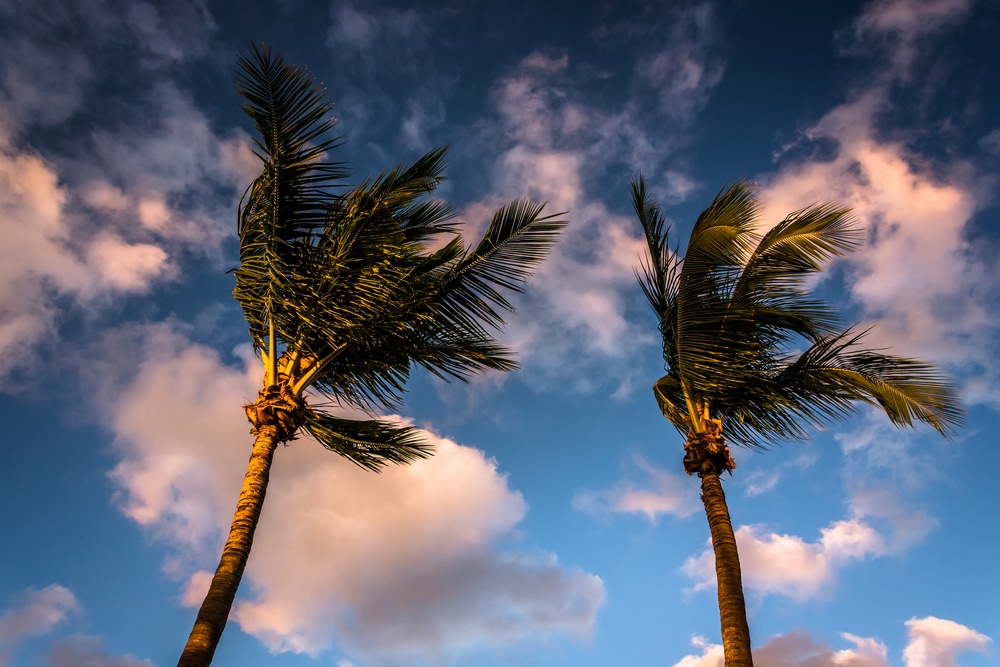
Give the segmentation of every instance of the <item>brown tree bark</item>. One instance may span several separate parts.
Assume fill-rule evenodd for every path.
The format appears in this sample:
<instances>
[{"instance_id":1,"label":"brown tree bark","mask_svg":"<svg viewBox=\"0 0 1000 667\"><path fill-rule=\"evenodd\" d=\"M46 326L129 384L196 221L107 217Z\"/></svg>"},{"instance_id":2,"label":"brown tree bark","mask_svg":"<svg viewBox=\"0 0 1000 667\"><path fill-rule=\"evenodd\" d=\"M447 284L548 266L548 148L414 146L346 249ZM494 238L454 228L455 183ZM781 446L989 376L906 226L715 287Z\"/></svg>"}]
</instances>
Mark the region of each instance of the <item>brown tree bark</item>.
<instances>
[{"instance_id":1,"label":"brown tree bark","mask_svg":"<svg viewBox=\"0 0 1000 667\"><path fill-rule=\"evenodd\" d=\"M710 528L715 556L719 607L725 663L725 667L752 667L751 643L742 584L741 571L736 541L719 475L713 462L705 460L699 472L701 478L702 496Z\"/></svg>"},{"instance_id":2,"label":"brown tree bark","mask_svg":"<svg viewBox=\"0 0 1000 667\"><path fill-rule=\"evenodd\" d=\"M218 566L187 643L178 663L178 667L205 667L210 664L228 619L230 611L246 565L265 496L271 464L279 436L277 426L259 426L229 535Z\"/></svg>"}]
</instances>

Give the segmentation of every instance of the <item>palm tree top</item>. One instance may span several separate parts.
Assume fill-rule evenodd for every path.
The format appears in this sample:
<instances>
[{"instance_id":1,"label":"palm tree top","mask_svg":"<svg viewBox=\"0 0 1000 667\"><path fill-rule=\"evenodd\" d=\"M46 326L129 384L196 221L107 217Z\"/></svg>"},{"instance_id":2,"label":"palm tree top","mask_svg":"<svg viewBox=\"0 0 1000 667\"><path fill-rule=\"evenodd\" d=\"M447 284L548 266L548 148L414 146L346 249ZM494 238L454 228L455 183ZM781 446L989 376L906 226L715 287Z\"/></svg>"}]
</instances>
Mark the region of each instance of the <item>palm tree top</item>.
<instances>
[{"instance_id":1,"label":"palm tree top","mask_svg":"<svg viewBox=\"0 0 1000 667\"><path fill-rule=\"evenodd\" d=\"M898 427L925 422L949 438L963 422L963 414L950 381L932 364L863 348L865 333L842 325L835 311L809 291L807 279L860 244L861 233L849 209L835 203L817 204L792 213L763 234L759 233L761 203L755 186L742 179L724 188L696 221L683 257L669 243L669 229L660 207L651 200L642 177L632 180L632 202L644 231L649 252L636 276L659 321L666 373L653 388L664 415L683 433L703 431L709 420L719 420L728 439L742 446L764 448L782 441L808 439L811 430L851 414L863 403L879 406Z\"/></svg>"},{"instance_id":2,"label":"palm tree top","mask_svg":"<svg viewBox=\"0 0 1000 667\"><path fill-rule=\"evenodd\" d=\"M441 377L463 379L483 369L506 371L517 368L511 353L492 336L513 308L505 293L518 292L560 234L566 221L543 213L544 205L520 199L497 211L483 239L468 249L459 234L452 206L431 196L442 180L447 148L434 149L410 165L394 168L348 189L343 186L346 170L328 157L341 141L329 135L336 123L324 90L305 69L291 65L265 47L255 49L241 60L237 88L259 135L254 141L263 171L245 192L239 211L240 259L234 294L241 306L257 353L265 365L265 389L274 401L300 401L308 388L326 397L328 404L353 406L371 412L397 406L414 363ZM407 456L425 453L408 446L416 441L413 430L384 422L350 422L336 417L308 405L298 419L322 443L371 468L400 451ZM291 438L294 418L284 430ZM254 408L257 417L267 406Z\"/></svg>"}]
</instances>

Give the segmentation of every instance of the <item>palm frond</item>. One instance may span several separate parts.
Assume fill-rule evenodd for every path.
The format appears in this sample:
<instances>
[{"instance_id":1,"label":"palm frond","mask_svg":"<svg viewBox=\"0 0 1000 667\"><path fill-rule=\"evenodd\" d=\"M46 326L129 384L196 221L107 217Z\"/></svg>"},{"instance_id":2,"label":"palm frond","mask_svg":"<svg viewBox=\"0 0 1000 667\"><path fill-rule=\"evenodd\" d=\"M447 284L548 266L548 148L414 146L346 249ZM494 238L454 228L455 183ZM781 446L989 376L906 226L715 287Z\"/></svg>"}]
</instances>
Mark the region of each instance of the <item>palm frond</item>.
<instances>
[{"instance_id":1,"label":"palm frond","mask_svg":"<svg viewBox=\"0 0 1000 667\"><path fill-rule=\"evenodd\" d=\"M964 416L953 385L933 364L904 357L887 355L857 347L866 332L856 333L849 330L817 341L779 375L778 380L803 406L808 405L817 412L834 416L843 414L843 405L860 401L881 407L894 425L911 427L916 422L926 423L948 438L964 423ZM826 406L832 406L833 414L826 412Z\"/></svg>"},{"instance_id":2,"label":"palm frond","mask_svg":"<svg viewBox=\"0 0 1000 667\"><path fill-rule=\"evenodd\" d=\"M632 200L633 206L643 228L649 254L640 259L640 271L636 275L645 296L656 314L663 344L663 354L667 368L675 368L677 363L676 345L677 297L679 286L680 262L676 249L672 251L669 246L669 228L660 207L647 194L644 180L641 175L631 182Z\"/></svg>"},{"instance_id":3,"label":"palm frond","mask_svg":"<svg viewBox=\"0 0 1000 667\"><path fill-rule=\"evenodd\" d=\"M296 265L315 229L323 225L328 208L335 199L329 188L346 174L341 164L325 161L325 154L339 143L337 138L321 139L336 123L322 89L304 69L289 65L268 50L254 48L251 56L239 59L241 72L237 78L237 90L244 98L243 109L254 121L260 135L257 143L264 170L246 191L239 208L240 266L235 272L236 282L234 293L243 310L256 348L262 349L271 328L277 326L276 335L285 340L294 339L294 333L277 323L275 310L294 290Z\"/></svg>"},{"instance_id":4,"label":"palm frond","mask_svg":"<svg viewBox=\"0 0 1000 667\"><path fill-rule=\"evenodd\" d=\"M739 366L742 360L755 356L755 340L746 336L752 313L742 309L734 309L730 297L743 265L752 250L755 241L754 228L760 206L753 187L745 181L738 181L718 194L713 202L699 217L692 231L678 281L676 338L678 378L690 392L705 394L728 382L726 369Z\"/></svg>"},{"instance_id":5,"label":"palm frond","mask_svg":"<svg viewBox=\"0 0 1000 667\"><path fill-rule=\"evenodd\" d=\"M389 463L406 464L431 456L434 450L418 429L381 420L355 420L336 417L312 409L307 416L305 429L326 448L350 460L361 467L376 472Z\"/></svg>"},{"instance_id":6,"label":"palm frond","mask_svg":"<svg viewBox=\"0 0 1000 667\"><path fill-rule=\"evenodd\" d=\"M440 317L451 325L473 330L479 327L479 322L491 327L501 327L504 323L501 311L513 312L513 307L502 291L522 292L528 278L558 239L566 224L559 214L541 216L545 205L528 200L516 200L495 213L487 230L477 246L452 264L436 272L425 273L428 287L433 286L436 292L435 302Z\"/></svg>"},{"instance_id":7,"label":"palm frond","mask_svg":"<svg viewBox=\"0 0 1000 667\"><path fill-rule=\"evenodd\" d=\"M739 445L757 448L808 438L810 427L818 427L853 414L863 402L879 406L898 427L926 423L949 438L964 419L954 388L934 365L862 348L863 333L843 331L834 309L810 294L805 278L858 245L859 232L847 208L831 203L798 210L759 238L753 229L759 207L753 187L741 181L723 190L697 220L683 261L670 254L664 217L657 205L649 200L641 177L632 183L632 201L647 239L650 256L643 262L640 285L659 319L667 374L653 388L663 415L683 432L693 412L706 411L711 418L722 419L727 440ZM809 345L801 355L789 352L805 341Z\"/></svg>"}]
</instances>

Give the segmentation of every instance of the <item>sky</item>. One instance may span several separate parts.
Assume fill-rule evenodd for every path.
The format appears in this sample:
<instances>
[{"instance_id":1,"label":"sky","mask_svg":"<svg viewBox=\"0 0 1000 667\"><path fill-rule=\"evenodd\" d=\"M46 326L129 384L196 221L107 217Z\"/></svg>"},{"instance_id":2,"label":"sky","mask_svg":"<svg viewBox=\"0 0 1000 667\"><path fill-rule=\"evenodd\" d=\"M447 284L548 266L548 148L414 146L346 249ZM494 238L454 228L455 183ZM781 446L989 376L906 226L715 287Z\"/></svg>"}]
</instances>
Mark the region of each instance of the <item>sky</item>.
<instances>
[{"instance_id":1,"label":"sky","mask_svg":"<svg viewBox=\"0 0 1000 667\"><path fill-rule=\"evenodd\" d=\"M978 667L1000 664L1000 539L997 430L1000 425L1000 85L1000 4L989 0L877 0L806 3L789 0L466 2L0 0L0 412L3 416L0 533L0 667L164 667L178 658L230 522L252 441L241 405L255 396L262 375L232 291L238 200L259 168L233 83L238 56L260 41L313 72L331 95L351 184L449 144L448 179L438 192L456 206L467 234L481 232L493 211L516 197L534 197L570 221L562 239L525 289L500 338L518 354L521 370L450 385L416 371L396 416L424 430L437 455L410 466L367 473L302 437L278 449L254 550L214 664L355 667L641 666L722 667L720 633L709 534L695 479L682 474L682 437L660 416L650 386L664 372L655 323L634 276L644 246L628 198L628 180L642 172L682 247L697 215L726 184L743 177L756 182L770 224L814 202L839 201L852 207L866 241L815 283L849 323L871 328L870 345L939 363L954 380L968 412L968 425L950 442L926 428L899 432L869 408L802 443L761 452L733 451L738 468L724 482L740 550L757 664L768 667Z\"/></svg>"}]
</instances>

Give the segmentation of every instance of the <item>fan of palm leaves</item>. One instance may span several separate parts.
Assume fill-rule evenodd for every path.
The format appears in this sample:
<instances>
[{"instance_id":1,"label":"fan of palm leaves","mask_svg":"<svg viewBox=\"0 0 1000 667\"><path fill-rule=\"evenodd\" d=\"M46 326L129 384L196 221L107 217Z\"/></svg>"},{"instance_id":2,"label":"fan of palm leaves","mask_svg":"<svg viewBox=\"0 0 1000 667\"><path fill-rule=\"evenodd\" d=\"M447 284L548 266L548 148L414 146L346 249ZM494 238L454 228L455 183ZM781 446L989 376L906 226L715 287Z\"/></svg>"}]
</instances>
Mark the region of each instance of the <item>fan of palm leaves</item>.
<instances>
[{"instance_id":1,"label":"fan of palm leaves","mask_svg":"<svg viewBox=\"0 0 1000 667\"><path fill-rule=\"evenodd\" d=\"M289 65L265 48L255 50L241 61L237 89L261 136L255 145L264 170L245 192L239 211L240 260L234 293L244 312L255 347L265 363L265 385L285 381L297 397L308 389L326 396L333 404L375 411L397 406L414 362L444 378L464 379L481 369L512 370L517 364L489 331L503 325L503 313L514 310L503 292L519 291L566 224L556 216L543 216L543 204L518 200L496 212L482 241L468 249L458 234L452 207L430 196L441 181L447 149L437 148L407 167L399 167L350 188L344 187L345 169L327 156L340 140L326 137L335 124L323 89L304 69ZM321 444L373 470L386 462L404 462L429 453L414 428L386 421L342 419L313 405L306 412L304 426Z\"/></svg>"},{"instance_id":2,"label":"fan of palm leaves","mask_svg":"<svg viewBox=\"0 0 1000 667\"><path fill-rule=\"evenodd\" d=\"M859 244L859 233L847 209L834 204L817 205L792 213L762 236L756 232L761 205L752 184L741 180L723 189L695 223L683 258L670 246L665 216L648 194L642 177L632 181L632 201L644 231L649 251L638 277L647 298L657 316L662 337L666 374L653 387L663 415L683 433L700 429L705 419L721 419L727 439L738 445L759 448L808 437L807 427L820 426L855 411L860 402L880 406L895 425L907 426L924 421L948 437L964 419L952 386L932 364L861 348L864 333L841 326L833 309L810 294L806 279Z\"/></svg>"}]
</instances>

